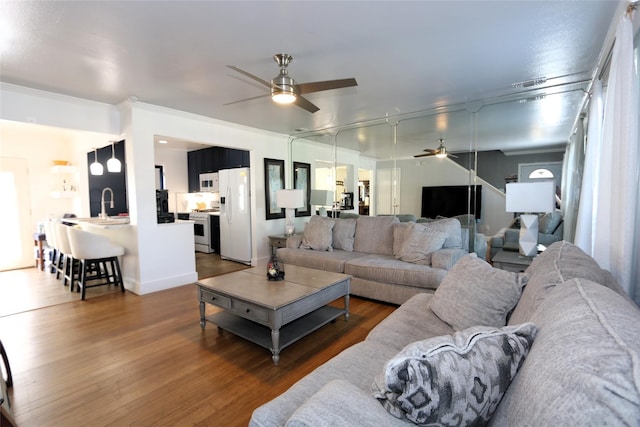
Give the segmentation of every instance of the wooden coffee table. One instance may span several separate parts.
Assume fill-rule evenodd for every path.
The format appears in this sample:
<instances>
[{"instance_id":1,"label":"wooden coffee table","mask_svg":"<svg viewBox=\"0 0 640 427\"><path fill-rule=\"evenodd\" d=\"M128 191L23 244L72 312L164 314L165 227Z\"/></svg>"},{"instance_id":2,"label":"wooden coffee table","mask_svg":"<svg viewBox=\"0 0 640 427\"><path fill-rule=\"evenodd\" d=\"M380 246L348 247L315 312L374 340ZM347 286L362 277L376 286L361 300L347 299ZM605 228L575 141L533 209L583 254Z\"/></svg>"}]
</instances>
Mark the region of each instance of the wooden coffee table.
<instances>
[{"instance_id":1,"label":"wooden coffee table","mask_svg":"<svg viewBox=\"0 0 640 427\"><path fill-rule=\"evenodd\" d=\"M261 265L249 269L197 281L200 315L200 325L203 330L207 321L217 325L219 329L226 330L270 350L274 364L278 364L280 352L284 348L342 315L348 320L349 316L349 290L352 276L290 265L285 265L285 281L268 281L266 274L266 266ZM205 304L211 304L224 310L209 316L205 315ZM344 309L327 305L338 298L344 298Z\"/></svg>"}]
</instances>

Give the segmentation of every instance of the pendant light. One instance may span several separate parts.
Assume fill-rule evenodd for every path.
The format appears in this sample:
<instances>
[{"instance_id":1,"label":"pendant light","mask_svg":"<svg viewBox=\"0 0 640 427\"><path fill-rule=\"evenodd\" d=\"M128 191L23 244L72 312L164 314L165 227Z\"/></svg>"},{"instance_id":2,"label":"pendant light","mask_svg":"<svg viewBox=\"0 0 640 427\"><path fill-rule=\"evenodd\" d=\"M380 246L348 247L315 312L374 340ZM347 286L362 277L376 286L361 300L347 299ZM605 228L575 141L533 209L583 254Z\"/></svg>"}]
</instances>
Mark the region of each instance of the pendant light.
<instances>
[{"instance_id":1,"label":"pendant light","mask_svg":"<svg viewBox=\"0 0 640 427\"><path fill-rule=\"evenodd\" d=\"M107 162L107 169L108 171L113 173L117 173L121 172L122 165L121 164L120 160L118 160L115 156L115 148L114 150L115 141L112 141L112 158L110 158Z\"/></svg>"},{"instance_id":2,"label":"pendant light","mask_svg":"<svg viewBox=\"0 0 640 427\"><path fill-rule=\"evenodd\" d=\"M90 166L90 171L91 175L103 175L104 168L102 164L97 161L97 147L94 152L94 161Z\"/></svg>"}]
</instances>

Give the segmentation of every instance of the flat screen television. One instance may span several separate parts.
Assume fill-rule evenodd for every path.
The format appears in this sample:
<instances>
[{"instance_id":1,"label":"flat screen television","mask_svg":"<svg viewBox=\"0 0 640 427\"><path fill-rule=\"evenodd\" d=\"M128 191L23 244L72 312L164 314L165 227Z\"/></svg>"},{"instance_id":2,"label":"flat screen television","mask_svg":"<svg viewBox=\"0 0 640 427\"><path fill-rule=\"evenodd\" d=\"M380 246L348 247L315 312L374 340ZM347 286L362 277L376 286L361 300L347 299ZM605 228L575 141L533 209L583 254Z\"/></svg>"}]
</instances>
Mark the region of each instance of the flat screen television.
<instances>
[{"instance_id":1,"label":"flat screen television","mask_svg":"<svg viewBox=\"0 0 640 427\"><path fill-rule=\"evenodd\" d=\"M470 186L444 186L422 187L421 216L429 218L435 218L439 216L448 217L470 213L474 215L477 220L481 218L482 196L482 185ZM468 210L468 193L469 187L471 190L471 204L469 212Z\"/></svg>"}]
</instances>

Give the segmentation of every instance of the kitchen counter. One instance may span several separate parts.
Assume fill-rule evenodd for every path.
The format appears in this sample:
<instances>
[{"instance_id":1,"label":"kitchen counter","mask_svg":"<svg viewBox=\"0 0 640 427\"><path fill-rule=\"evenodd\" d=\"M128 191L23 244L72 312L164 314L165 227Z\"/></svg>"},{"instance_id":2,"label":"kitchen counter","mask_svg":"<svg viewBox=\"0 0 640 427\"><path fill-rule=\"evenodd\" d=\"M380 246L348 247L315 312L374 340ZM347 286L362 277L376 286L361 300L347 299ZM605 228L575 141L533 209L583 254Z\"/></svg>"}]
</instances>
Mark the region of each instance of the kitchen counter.
<instances>
[{"instance_id":1,"label":"kitchen counter","mask_svg":"<svg viewBox=\"0 0 640 427\"><path fill-rule=\"evenodd\" d=\"M106 219L95 217L88 218L65 218L64 221L70 223L77 224L81 226L86 226L105 229L116 228L124 228L130 226L130 219L127 217L110 217Z\"/></svg>"}]
</instances>

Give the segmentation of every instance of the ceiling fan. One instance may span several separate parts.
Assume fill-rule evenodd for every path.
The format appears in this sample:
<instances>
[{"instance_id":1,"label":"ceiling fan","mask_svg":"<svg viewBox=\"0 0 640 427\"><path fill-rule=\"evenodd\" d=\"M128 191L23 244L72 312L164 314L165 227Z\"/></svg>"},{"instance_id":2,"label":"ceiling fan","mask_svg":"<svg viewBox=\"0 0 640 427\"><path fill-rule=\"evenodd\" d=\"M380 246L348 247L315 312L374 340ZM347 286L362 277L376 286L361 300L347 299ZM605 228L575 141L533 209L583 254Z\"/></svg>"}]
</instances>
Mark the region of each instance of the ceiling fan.
<instances>
[{"instance_id":1,"label":"ceiling fan","mask_svg":"<svg viewBox=\"0 0 640 427\"><path fill-rule=\"evenodd\" d=\"M267 96L271 96L274 102L284 104L294 104L302 108L311 113L314 113L320 109L302 96L303 94L354 86L358 86L355 78L322 81L296 84L293 78L288 75L287 66L294 60L290 54L275 54L273 58L280 68L280 73L269 82L235 66L228 65L227 67L244 75L270 88L271 93L224 104L227 105Z\"/></svg>"},{"instance_id":2,"label":"ceiling fan","mask_svg":"<svg viewBox=\"0 0 640 427\"><path fill-rule=\"evenodd\" d=\"M448 153L446 148L444 144L444 138L439 138L438 140L440 144L438 148L434 150L432 149L426 149L422 150L426 153L422 154L414 155L414 158L417 158L431 156L435 156L439 158L444 158L448 156L455 158L457 158L457 156Z\"/></svg>"}]
</instances>

